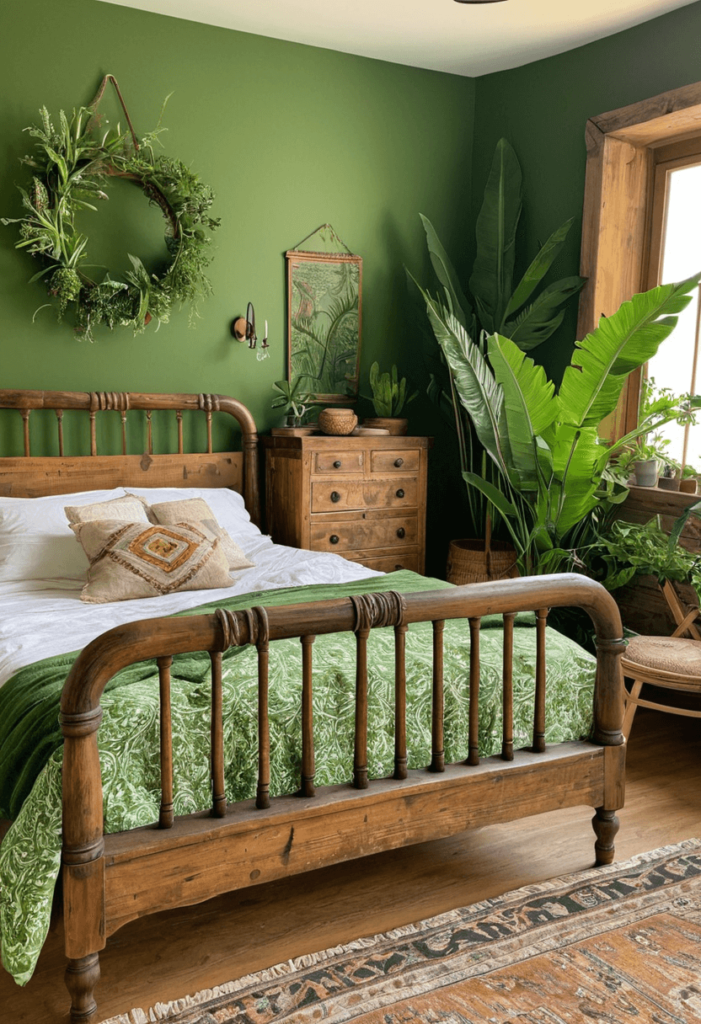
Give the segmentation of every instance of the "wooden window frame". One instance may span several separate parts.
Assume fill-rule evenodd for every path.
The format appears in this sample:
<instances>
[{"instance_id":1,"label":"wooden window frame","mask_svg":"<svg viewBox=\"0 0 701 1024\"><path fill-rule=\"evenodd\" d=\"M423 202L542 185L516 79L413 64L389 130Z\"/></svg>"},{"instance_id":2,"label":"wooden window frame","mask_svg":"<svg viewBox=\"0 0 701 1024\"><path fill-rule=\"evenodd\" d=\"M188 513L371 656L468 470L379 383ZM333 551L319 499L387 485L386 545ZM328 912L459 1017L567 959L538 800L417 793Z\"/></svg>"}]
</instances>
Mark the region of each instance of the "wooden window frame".
<instances>
[{"instance_id":1,"label":"wooden window frame","mask_svg":"<svg viewBox=\"0 0 701 1024\"><path fill-rule=\"evenodd\" d=\"M594 329L602 315L610 315L634 294L647 289L651 266L650 240L657 149L701 135L701 81L589 119L586 126L587 155L580 272L588 281L580 296L577 337L581 338ZM606 432L611 438L618 439L637 425L641 377L641 371L631 375Z\"/></svg>"}]
</instances>

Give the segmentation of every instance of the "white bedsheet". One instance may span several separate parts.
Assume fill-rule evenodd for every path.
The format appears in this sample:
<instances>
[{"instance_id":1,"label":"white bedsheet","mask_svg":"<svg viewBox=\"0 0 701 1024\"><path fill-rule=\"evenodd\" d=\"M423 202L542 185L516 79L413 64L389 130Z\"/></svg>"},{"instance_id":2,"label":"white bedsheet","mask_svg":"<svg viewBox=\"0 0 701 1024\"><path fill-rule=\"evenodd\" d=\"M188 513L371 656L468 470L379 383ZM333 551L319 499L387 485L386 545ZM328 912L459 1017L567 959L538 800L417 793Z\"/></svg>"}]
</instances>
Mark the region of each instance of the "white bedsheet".
<instances>
[{"instance_id":1,"label":"white bedsheet","mask_svg":"<svg viewBox=\"0 0 701 1024\"><path fill-rule=\"evenodd\" d=\"M115 626L139 619L171 614L252 591L315 584L340 583L381 575L382 574L336 555L302 550L273 544L269 537L259 535L242 543L246 556L256 564L252 568L233 573L234 587L216 590L190 591L163 597L110 603L102 605L88 604L80 601L81 582L74 580L38 580L0 584L0 687L22 667L48 657L80 649L101 633Z\"/></svg>"}]
</instances>

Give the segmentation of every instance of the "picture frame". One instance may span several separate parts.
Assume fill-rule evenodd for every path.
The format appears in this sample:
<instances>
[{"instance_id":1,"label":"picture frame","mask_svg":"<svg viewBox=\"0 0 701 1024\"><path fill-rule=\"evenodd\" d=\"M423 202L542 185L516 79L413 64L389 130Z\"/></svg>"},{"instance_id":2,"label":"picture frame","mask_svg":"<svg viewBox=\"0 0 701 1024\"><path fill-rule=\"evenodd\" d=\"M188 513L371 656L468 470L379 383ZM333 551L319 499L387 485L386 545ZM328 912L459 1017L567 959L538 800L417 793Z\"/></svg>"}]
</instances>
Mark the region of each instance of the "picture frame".
<instances>
[{"instance_id":1,"label":"picture frame","mask_svg":"<svg viewBox=\"0 0 701 1024\"><path fill-rule=\"evenodd\" d=\"M291 380L300 375L310 378L308 389L317 403L349 405L357 400L359 376L362 323L362 257L348 253L332 253L290 250L285 253L287 264L288 321L288 376Z\"/></svg>"}]
</instances>

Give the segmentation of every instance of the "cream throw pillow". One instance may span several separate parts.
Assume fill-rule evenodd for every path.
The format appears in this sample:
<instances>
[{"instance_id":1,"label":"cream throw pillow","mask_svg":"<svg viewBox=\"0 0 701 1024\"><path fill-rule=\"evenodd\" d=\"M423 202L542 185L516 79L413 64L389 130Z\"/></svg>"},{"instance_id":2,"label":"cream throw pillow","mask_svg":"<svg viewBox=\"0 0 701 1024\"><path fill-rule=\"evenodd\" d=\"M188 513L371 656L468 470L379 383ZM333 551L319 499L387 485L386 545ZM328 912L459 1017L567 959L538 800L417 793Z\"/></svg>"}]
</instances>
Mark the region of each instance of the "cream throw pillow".
<instances>
[{"instance_id":1,"label":"cream throw pillow","mask_svg":"<svg viewBox=\"0 0 701 1024\"><path fill-rule=\"evenodd\" d=\"M203 498L193 498L170 502L159 503L148 506L151 520L164 525L169 525L177 523L202 523L212 532L219 537L222 549L228 560L231 571L252 567L254 563L249 561L240 547L235 543L226 530L219 525L208 503Z\"/></svg>"},{"instance_id":2,"label":"cream throw pillow","mask_svg":"<svg viewBox=\"0 0 701 1024\"><path fill-rule=\"evenodd\" d=\"M122 496L103 502L93 504L76 506L68 506L63 509L70 524L81 523L96 520L119 520L129 522L150 522L146 513L146 505L142 500L134 496Z\"/></svg>"},{"instance_id":3,"label":"cream throw pillow","mask_svg":"<svg viewBox=\"0 0 701 1024\"><path fill-rule=\"evenodd\" d=\"M81 600L92 604L160 596L179 591L227 588L233 584L219 538L203 524L184 523L168 526L146 523L121 523L115 520L105 521L96 520L71 525L90 562L86 583L81 593Z\"/></svg>"}]
</instances>

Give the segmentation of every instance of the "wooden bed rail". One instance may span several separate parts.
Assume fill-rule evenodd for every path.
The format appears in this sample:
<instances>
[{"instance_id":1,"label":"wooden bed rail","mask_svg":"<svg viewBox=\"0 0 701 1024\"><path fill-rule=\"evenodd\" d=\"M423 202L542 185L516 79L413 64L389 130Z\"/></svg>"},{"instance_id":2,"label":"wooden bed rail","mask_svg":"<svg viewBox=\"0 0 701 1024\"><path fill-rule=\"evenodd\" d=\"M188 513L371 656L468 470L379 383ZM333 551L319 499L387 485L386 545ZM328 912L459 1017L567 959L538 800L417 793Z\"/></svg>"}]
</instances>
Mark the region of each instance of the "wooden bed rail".
<instances>
[{"instance_id":1,"label":"wooden bed rail","mask_svg":"<svg viewBox=\"0 0 701 1024\"><path fill-rule=\"evenodd\" d=\"M228 396L213 394L110 392L78 392L0 389L0 409L18 410L22 420L24 457L20 460L4 459L8 466L0 483L0 494L4 491L3 479L12 480L10 493L24 496L18 473L29 474L22 461L31 460L37 463L38 493L46 493L47 478L51 475L56 457L32 456L30 421L32 410L55 410L59 459L65 459L63 415L66 410L82 410L88 412L90 435L90 458L101 458L101 472L112 458L117 469L124 471L116 462L117 456L98 452L96 423L97 413L118 412L121 419L121 456L127 459L127 418L130 410L146 411L146 438L141 453L146 457L146 464L141 467L145 472L154 456L153 448L152 411L173 411L177 417L177 455L184 456L183 411L199 411L205 415L207 436L206 455L213 455L212 426L212 413L217 412L228 414L238 421L241 431L244 462L243 491L245 501L253 522L260 524L260 503L257 458L258 435L256 425L249 410L242 403ZM35 497L31 482L27 495ZM72 471L81 457L72 459ZM141 485L152 486L145 477Z\"/></svg>"},{"instance_id":2,"label":"wooden bed rail","mask_svg":"<svg viewBox=\"0 0 701 1024\"><path fill-rule=\"evenodd\" d=\"M597 809L593 820L597 863L613 860L618 808L623 804L625 746L621 731L623 713L619 658L625 646L617 605L600 585L576 574L507 580L418 594L383 592L305 604L145 620L117 627L99 637L80 653L64 686L60 717L64 738L63 779L63 875L68 987L72 997L71 1022L87 1022L95 1012L93 991L99 977L99 955L108 935L139 914L199 901L259 879L271 879L372 852L448 835L472 826L585 802ZM97 735L101 717L100 698L109 678L132 663L152 659L157 662L161 702L161 804L158 826L116 836L103 837L103 798ZM591 615L597 642L593 743L573 743L545 752L545 626L549 607L579 606ZM212 668L211 762L211 816L195 815L174 822L170 695L172 657L197 651L209 652ZM353 631L357 643L353 785L316 791L312 683L313 650L317 635ZM255 645L258 657L258 779L255 802L245 801L227 815L223 729L222 655L230 646ZM298 637L302 650L302 747L299 796L306 798L303 807L284 797L270 801L270 745L268 711L268 654L271 641ZM395 630L395 751L393 779L368 783L368 638L372 629L389 627ZM405 640L409 624L432 622L432 750L428 771L407 770ZM470 631L468 755L464 765L446 765L443 743L443 638L445 621L465 618ZM480 620L491 613L504 615L502 757L479 760L478 741ZM513 664L514 618L518 611L536 611L536 660L532 754L513 751ZM314 849L311 861L299 855L287 865L294 836L295 850ZM195 836L201 835L202 860L190 853Z\"/></svg>"}]
</instances>

